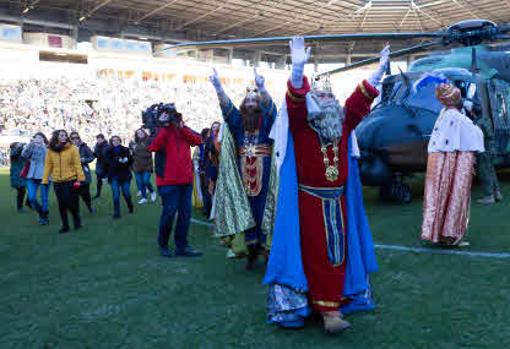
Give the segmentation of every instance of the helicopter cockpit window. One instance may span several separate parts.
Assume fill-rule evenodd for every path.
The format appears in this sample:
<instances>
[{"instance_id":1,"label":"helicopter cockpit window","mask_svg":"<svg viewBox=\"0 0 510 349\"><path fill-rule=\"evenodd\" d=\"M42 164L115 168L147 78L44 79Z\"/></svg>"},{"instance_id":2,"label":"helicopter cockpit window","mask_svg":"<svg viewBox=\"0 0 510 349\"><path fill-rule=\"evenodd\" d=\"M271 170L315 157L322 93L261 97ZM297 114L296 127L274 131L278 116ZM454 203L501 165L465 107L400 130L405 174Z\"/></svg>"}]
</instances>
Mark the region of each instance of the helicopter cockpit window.
<instances>
[{"instance_id":1,"label":"helicopter cockpit window","mask_svg":"<svg viewBox=\"0 0 510 349\"><path fill-rule=\"evenodd\" d=\"M435 85L431 84L424 87L417 91L411 90L408 97L405 102L406 105L418 108L426 109L437 113L441 111L442 107L441 103L437 99L435 93Z\"/></svg>"}]
</instances>

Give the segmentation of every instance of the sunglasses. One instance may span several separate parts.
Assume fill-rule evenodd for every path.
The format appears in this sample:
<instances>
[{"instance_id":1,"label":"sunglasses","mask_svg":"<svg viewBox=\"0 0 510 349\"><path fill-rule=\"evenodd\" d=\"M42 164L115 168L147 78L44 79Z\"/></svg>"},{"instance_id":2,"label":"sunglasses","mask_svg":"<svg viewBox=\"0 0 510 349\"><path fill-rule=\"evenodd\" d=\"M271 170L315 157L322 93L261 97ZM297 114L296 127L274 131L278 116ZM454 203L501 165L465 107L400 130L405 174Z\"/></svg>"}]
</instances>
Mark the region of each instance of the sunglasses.
<instances>
[{"instance_id":1,"label":"sunglasses","mask_svg":"<svg viewBox=\"0 0 510 349\"><path fill-rule=\"evenodd\" d=\"M81 138L77 137L71 137L72 140L78 140Z\"/></svg>"}]
</instances>

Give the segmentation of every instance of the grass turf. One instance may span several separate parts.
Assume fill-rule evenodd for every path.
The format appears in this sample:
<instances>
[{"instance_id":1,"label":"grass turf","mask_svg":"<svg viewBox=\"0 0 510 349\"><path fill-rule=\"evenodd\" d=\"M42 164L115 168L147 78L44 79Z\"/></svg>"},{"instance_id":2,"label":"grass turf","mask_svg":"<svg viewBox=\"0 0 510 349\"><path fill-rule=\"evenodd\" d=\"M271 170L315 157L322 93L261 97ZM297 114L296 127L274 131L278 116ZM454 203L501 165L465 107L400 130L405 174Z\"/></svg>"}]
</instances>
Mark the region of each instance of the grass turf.
<instances>
[{"instance_id":1,"label":"grass turf","mask_svg":"<svg viewBox=\"0 0 510 349\"><path fill-rule=\"evenodd\" d=\"M374 312L349 316L353 328L341 336L331 337L324 335L319 321L310 320L304 330L284 331L265 324L265 288L261 284L263 269L245 273L243 261L226 260L224 250L205 227L193 225L190 234L192 245L206 252L201 259L164 259L159 257L155 239L159 212L158 205L136 206L135 214L113 222L109 188L105 187L105 198L95 202L98 212L92 216L82 211L85 228L79 232L65 235L57 235L59 222L53 192L51 196L51 226L39 227L34 213L18 214L14 208L15 193L8 188L8 176L4 171L0 176L0 225L0 348L43 348L115 348L213 348L236 347L297 348L510 348L510 260L394 252L378 249L380 271L372 279L378 308ZM379 243L419 246L418 237L421 220L421 186L419 181L412 186L419 197L409 206L383 205L377 201L375 189L366 189L365 202L375 240ZM510 184L503 184L506 201L492 207L483 207L473 204L469 240L472 244L468 251L509 252L510 242L507 213L510 200Z\"/></svg>"}]
</instances>

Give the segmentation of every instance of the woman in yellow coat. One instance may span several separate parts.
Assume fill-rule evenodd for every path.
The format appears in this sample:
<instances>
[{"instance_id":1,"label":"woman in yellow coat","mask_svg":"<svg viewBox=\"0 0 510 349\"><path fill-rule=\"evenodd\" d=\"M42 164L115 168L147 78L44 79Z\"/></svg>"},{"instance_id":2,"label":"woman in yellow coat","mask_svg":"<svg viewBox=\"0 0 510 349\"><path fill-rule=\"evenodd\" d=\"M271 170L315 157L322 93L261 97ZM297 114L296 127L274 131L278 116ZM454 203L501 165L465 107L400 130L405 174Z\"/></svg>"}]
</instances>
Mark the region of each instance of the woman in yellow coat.
<instances>
[{"instance_id":1,"label":"woman in yellow coat","mask_svg":"<svg viewBox=\"0 0 510 349\"><path fill-rule=\"evenodd\" d=\"M69 210L72 216L75 230L80 229L82 225L79 210L79 194L80 182L84 181L85 179L81 164L78 148L71 144L66 130L57 130L53 132L49 145L49 149L45 161L44 176L43 174L42 184L47 184L50 177L54 185L54 189L57 199L62 222L62 226L58 233L66 233L70 231L67 212Z\"/></svg>"}]
</instances>

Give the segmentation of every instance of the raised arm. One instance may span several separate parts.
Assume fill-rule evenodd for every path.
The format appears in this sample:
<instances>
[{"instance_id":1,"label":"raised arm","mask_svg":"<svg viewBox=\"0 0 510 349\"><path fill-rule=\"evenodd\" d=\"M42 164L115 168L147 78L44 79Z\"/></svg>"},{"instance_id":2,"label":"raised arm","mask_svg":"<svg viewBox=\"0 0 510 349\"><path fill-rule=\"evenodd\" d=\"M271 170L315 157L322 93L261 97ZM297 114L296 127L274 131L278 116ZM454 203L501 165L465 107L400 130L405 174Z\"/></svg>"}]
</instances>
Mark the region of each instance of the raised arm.
<instances>
[{"instance_id":1,"label":"raised arm","mask_svg":"<svg viewBox=\"0 0 510 349\"><path fill-rule=\"evenodd\" d=\"M257 72L256 68L253 69L254 73L254 77L255 83L260 94L262 101L262 103L266 106L267 106L271 105L272 101L272 99L265 86L265 78Z\"/></svg>"},{"instance_id":2,"label":"raised arm","mask_svg":"<svg viewBox=\"0 0 510 349\"><path fill-rule=\"evenodd\" d=\"M373 101L379 94L379 92L376 88L383 76L389 62L390 46L388 44L380 53L380 58L379 65L375 71L370 76L367 80L361 82L356 88L352 95L346 100L344 109L346 118L345 121L347 128L350 130L354 129L369 112Z\"/></svg>"},{"instance_id":3,"label":"raised arm","mask_svg":"<svg viewBox=\"0 0 510 349\"><path fill-rule=\"evenodd\" d=\"M21 153L21 156L26 159L30 159L32 155L34 147L34 142L32 139L23 149Z\"/></svg>"},{"instance_id":4,"label":"raised arm","mask_svg":"<svg viewBox=\"0 0 510 349\"><path fill-rule=\"evenodd\" d=\"M380 82L386 70L390 57L389 58L390 52L390 45L387 43L386 45L380 53L379 56L380 54L379 64L377 68L370 76L367 80L374 87L376 87Z\"/></svg>"},{"instance_id":5,"label":"raised arm","mask_svg":"<svg viewBox=\"0 0 510 349\"><path fill-rule=\"evenodd\" d=\"M296 89L301 89L303 86L304 68L310 57L311 53L311 47L305 48L305 43L303 37L294 37L289 43L290 50L292 62L292 69L290 81L292 85Z\"/></svg>"},{"instance_id":6,"label":"raised arm","mask_svg":"<svg viewBox=\"0 0 510 349\"><path fill-rule=\"evenodd\" d=\"M223 109L232 103L230 99L225 92L221 83L218 73L215 68L213 68L213 72L210 76L209 79L214 87L218 97L220 104L222 108Z\"/></svg>"}]
</instances>

